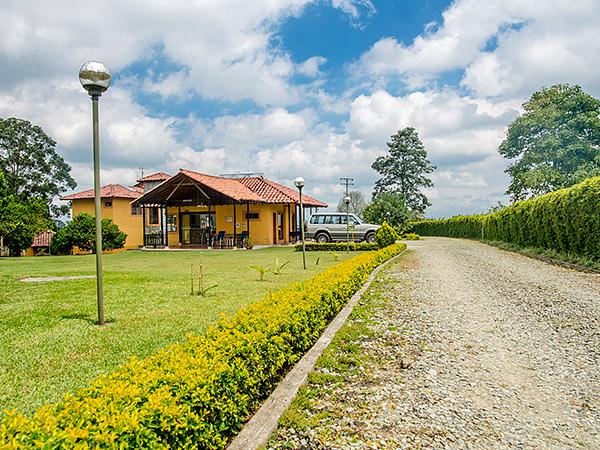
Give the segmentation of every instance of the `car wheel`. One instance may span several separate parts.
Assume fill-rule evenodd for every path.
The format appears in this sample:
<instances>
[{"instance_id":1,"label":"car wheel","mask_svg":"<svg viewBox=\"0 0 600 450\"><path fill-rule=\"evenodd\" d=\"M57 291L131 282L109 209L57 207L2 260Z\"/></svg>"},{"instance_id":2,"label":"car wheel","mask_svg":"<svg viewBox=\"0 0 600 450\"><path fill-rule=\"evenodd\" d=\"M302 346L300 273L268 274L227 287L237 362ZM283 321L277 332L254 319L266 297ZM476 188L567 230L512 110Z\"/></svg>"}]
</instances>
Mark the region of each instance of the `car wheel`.
<instances>
[{"instance_id":1,"label":"car wheel","mask_svg":"<svg viewBox=\"0 0 600 450\"><path fill-rule=\"evenodd\" d=\"M329 241L330 240L328 235L324 233L321 233L316 236L316 241L319 243L328 243Z\"/></svg>"},{"instance_id":2,"label":"car wheel","mask_svg":"<svg viewBox=\"0 0 600 450\"><path fill-rule=\"evenodd\" d=\"M365 241L369 243L374 243L376 239L375 238L375 234L373 233L368 233L365 238Z\"/></svg>"}]
</instances>

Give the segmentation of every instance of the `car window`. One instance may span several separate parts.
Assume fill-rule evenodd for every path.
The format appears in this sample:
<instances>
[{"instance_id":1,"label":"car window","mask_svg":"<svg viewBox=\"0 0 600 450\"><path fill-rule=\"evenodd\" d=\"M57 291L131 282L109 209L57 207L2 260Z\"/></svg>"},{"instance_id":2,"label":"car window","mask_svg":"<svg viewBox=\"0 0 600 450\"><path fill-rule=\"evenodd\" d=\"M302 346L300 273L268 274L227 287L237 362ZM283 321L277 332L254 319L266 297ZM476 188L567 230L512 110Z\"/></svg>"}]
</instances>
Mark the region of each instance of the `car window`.
<instances>
[{"instance_id":1,"label":"car window","mask_svg":"<svg viewBox=\"0 0 600 450\"><path fill-rule=\"evenodd\" d=\"M345 215L343 216L338 216L339 220L339 224L345 225L346 223L346 217Z\"/></svg>"},{"instance_id":2,"label":"car window","mask_svg":"<svg viewBox=\"0 0 600 450\"><path fill-rule=\"evenodd\" d=\"M359 224L361 223L360 219L356 216L352 215L349 216L350 220L350 223Z\"/></svg>"},{"instance_id":3,"label":"car window","mask_svg":"<svg viewBox=\"0 0 600 450\"><path fill-rule=\"evenodd\" d=\"M335 223L333 222L334 216L326 215L328 216L323 216L324 220L323 224L327 224L329 225Z\"/></svg>"}]
</instances>

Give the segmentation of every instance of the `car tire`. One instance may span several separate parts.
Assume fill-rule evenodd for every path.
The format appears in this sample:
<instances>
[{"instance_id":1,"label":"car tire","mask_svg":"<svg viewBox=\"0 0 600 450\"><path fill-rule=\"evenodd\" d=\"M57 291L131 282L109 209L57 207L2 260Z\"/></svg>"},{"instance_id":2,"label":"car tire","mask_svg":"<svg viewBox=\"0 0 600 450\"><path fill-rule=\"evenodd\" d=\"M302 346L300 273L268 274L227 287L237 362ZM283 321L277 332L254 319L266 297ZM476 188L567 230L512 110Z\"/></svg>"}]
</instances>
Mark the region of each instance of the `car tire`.
<instances>
[{"instance_id":1,"label":"car tire","mask_svg":"<svg viewBox=\"0 0 600 450\"><path fill-rule=\"evenodd\" d=\"M368 243L374 243L376 239L375 234L375 233L370 232L372 233L368 233L365 237L365 241Z\"/></svg>"},{"instance_id":2,"label":"car tire","mask_svg":"<svg viewBox=\"0 0 600 450\"><path fill-rule=\"evenodd\" d=\"M315 240L319 243L326 243L330 242L330 240L329 236L325 233L320 233L316 235Z\"/></svg>"}]
</instances>

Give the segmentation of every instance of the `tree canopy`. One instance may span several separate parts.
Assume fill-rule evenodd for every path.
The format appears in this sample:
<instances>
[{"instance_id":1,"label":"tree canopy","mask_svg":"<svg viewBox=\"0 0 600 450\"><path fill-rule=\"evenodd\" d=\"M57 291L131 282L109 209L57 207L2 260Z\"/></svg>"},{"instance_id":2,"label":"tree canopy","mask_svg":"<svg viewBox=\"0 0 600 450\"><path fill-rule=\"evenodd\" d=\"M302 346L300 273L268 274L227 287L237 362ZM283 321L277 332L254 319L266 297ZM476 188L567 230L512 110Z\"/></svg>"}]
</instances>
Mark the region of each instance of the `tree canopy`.
<instances>
[{"instance_id":1,"label":"tree canopy","mask_svg":"<svg viewBox=\"0 0 600 450\"><path fill-rule=\"evenodd\" d=\"M55 150L56 144L40 127L32 124L26 120L14 118L0 119L0 169L4 174L9 192L17 199L23 201L32 198L43 200L54 213L65 212L63 208L51 206L53 197L61 194L69 188L74 189L77 184L70 174L70 167Z\"/></svg>"},{"instance_id":2,"label":"tree canopy","mask_svg":"<svg viewBox=\"0 0 600 450\"><path fill-rule=\"evenodd\" d=\"M500 154L509 159L514 160L505 171L512 178L507 192L514 202L520 200L576 184L586 178L600 174L600 101L584 92L579 85L558 84L548 88L544 88L534 93L528 101L523 104L524 113L510 124L506 137L499 149Z\"/></svg>"},{"instance_id":3,"label":"tree canopy","mask_svg":"<svg viewBox=\"0 0 600 450\"><path fill-rule=\"evenodd\" d=\"M364 194L360 191L349 191L348 196L350 197L349 210L350 213L354 213L361 217L364 209L367 204ZM345 195L339 200L337 207L337 212L346 212L346 205L344 201Z\"/></svg>"},{"instance_id":4,"label":"tree canopy","mask_svg":"<svg viewBox=\"0 0 600 450\"><path fill-rule=\"evenodd\" d=\"M363 217L368 223L380 224L386 222L400 232L404 230L412 215L407 206L403 195L395 192L383 192L375 196L370 204L366 206L363 212Z\"/></svg>"},{"instance_id":5,"label":"tree canopy","mask_svg":"<svg viewBox=\"0 0 600 450\"><path fill-rule=\"evenodd\" d=\"M91 251L95 253L96 249L95 247L96 229L95 217L85 213L80 213L66 226L60 229L53 238L51 248L53 253L60 253L67 254L71 252L73 247L77 247L81 250L86 251ZM118 226L109 218L105 218L101 220L103 250L111 250L124 247L126 240L127 234L120 230Z\"/></svg>"},{"instance_id":6,"label":"tree canopy","mask_svg":"<svg viewBox=\"0 0 600 450\"><path fill-rule=\"evenodd\" d=\"M385 192L397 193L403 196L407 206L415 215L421 215L430 204L425 194L421 192L421 188L433 187L433 182L424 175L434 172L435 168L428 160L426 151L415 129L410 126L399 131L391 137L391 142L387 143L389 154L377 158L371 167L382 176L376 183L374 188L373 197Z\"/></svg>"}]
</instances>

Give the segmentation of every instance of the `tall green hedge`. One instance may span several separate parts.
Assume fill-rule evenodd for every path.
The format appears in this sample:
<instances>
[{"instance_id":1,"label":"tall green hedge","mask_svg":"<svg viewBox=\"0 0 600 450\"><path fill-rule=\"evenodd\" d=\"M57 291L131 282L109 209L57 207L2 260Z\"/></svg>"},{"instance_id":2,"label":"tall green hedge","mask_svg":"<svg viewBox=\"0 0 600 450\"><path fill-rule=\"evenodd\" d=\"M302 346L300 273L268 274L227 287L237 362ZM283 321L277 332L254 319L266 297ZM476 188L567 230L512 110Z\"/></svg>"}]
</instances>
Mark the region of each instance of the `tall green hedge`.
<instances>
[{"instance_id":1,"label":"tall green hedge","mask_svg":"<svg viewBox=\"0 0 600 450\"><path fill-rule=\"evenodd\" d=\"M563 253L576 255L600 261L600 177L595 177L568 188L560 190L529 200L521 201L492 214L453 217L448 219L419 221L413 225L414 231L422 235L470 238L509 242L525 247L534 247L552 249Z\"/></svg>"},{"instance_id":2,"label":"tall green hedge","mask_svg":"<svg viewBox=\"0 0 600 450\"><path fill-rule=\"evenodd\" d=\"M62 402L42 407L29 418L10 412L0 424L0 449L32 448L145 448L162 449L171 448L222 449L285 374L316 341L330 321L364 282L375 267L401 252L407 246L397 244L375 252L362 253L323 272L304 282L292 284L239 311L230 319L225 319L202 336L190 337L186 342L172 345L159 353L141 360L133 359L114 373L100 378L89 387L67 396Z\"/></svg>"}]
</instances>

